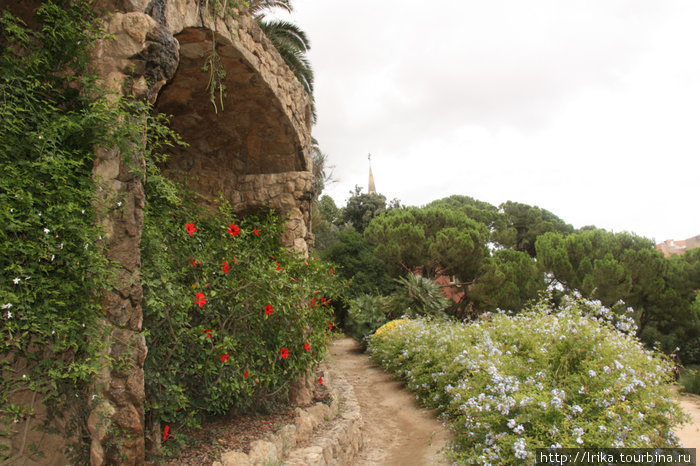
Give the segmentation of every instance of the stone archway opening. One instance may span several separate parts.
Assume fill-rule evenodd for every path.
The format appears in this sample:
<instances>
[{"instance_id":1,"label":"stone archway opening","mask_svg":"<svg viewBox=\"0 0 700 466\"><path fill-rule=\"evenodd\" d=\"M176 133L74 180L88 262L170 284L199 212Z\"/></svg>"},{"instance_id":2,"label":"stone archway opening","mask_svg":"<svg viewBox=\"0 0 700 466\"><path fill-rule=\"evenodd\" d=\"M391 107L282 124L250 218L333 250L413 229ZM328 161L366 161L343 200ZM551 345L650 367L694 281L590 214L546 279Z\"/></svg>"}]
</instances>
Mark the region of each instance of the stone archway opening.
<instances>
[{"instance_id":1,"label":"stone archway opening","mask_svg":"<svg viewBox=\"0 0 700 466\"><path fill-rule=\"evenodd\" d=\"M189 146L170 149L169 158L163 168L167 176L183 181L188 187L212 202L222 194L238 212L269 206L284 215L290 214L290 229L283 238L284 243L306 251L307 227L310 213L306 205L310 199L311 168L309 162L307 142L301 140L284 107L285 96L275 92L261 74L238 48L224 37L216 36L216 51L225 75L222 82L226 88L221 102L217 91L215 95L215 108L208 88L211 70L206 70L205 66L212 53L212 31L204 28L187 28L175 36L180 45L180 63L174 76L161 90L155 104L155 111L172 115L171 125Z\"/></svg>"}]
</instances>

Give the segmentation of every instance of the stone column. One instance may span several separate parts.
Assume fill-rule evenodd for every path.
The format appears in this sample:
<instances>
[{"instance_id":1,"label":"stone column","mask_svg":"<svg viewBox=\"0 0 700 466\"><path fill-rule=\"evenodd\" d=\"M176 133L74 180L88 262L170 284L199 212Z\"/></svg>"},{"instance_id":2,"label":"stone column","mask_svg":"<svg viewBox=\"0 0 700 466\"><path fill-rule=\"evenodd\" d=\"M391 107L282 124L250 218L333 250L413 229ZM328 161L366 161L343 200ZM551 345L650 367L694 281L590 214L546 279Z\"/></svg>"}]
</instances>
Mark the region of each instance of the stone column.
<instances>
[{"instance_id":1,"label":"stone column","mask_svg":"<svg viewBox=\"0 0 700 466\"><path fill-rule=\"evenodd\" d=\"M98 188L98 198L106 239L106 254L116 274L105 286L102 296L103 318L101 324L105 347L105 366L96 379L88 426L91 436L90 462L94 465L115 464L142 465L145 460L144 405L145 398L143 366L147 351L142 330L142 288L140 282L140 244L143 227L145 161L143 157L145 134L132 134L129 149L122 153L119 148L97 148L93 172ZM115 13L105 18L105 30L115 38L102 41L95 51L94 61L106 87L113 92L115 102L123 96L153 102L161 88L176 72L179 55L179 47L171 32L144 12ZM137 114L126 118L146 118Z\"/></svg>"}]
</instances>

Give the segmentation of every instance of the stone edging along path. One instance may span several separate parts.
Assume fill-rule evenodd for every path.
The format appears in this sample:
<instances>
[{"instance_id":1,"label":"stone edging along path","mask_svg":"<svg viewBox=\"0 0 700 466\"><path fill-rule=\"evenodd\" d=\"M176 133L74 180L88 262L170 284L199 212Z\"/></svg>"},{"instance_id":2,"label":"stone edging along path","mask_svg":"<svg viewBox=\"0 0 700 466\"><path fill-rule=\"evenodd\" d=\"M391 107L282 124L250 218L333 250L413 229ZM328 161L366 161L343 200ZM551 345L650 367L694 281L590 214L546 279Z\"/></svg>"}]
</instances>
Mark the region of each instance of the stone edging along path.
<instances>
[{"instance_id":1,"label":"stone edging along path","mask_svg":"<svg viewBox=\"0 0 700 466\"><path fill-rule=\"evenodd\" d=\"M223 453L220 461L213 462L212 466L241 466L271 464L280 464L289 466L324 465L339 465L348 464L355 456L362 446L362 432L363 422L359 404L353 388L341 373L324 362L319 367L317 374L323 377L324 383L331 396L330 403L319 402L307 408L297 408L294 423L285 426L274 434L268 434L264 438L251 442L249 454L238 451L231 451Z\"/></svg>"}]
</instances>

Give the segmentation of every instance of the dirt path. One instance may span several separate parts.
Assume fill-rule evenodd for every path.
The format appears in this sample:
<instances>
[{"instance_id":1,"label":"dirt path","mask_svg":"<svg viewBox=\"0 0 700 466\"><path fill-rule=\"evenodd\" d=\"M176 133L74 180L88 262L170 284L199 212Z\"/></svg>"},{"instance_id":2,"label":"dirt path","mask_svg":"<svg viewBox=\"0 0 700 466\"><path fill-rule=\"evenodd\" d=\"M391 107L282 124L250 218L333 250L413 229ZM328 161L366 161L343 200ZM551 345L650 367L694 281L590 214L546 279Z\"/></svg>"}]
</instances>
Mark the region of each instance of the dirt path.
<instances>
[{"instance_id":1,"label":"dirt path","mask_svg":"<svg viewBox=\"0 0 700 466\"><path fill-rule=\"evenodd\" d=\"M357 343L352 338L343 338L334 342L330 347L331 363L343 372L348 382L353 386L361 408L364 422L364 444L352 466L381 465L431 465L450 464L441 460L440 450L449 442L449 433L435 417L433 413L419 407L413 395L402 389L403 383L393 380L391 376L370 362Z\"/></svg>"},{"instance_id":2,"label":"dirt path","mask_svg":"<svg viewBox=\"0 0 700 466\"><path fill-rule=\"evenodd\" d=\"M675 433L679 436L682 444L685 448L695 448L696 452L700 452L700 397L693 395L685 394L681 395L677 395L681 407L686 413L690 415L692 419L689 423L684 425L679 428L675 429Z\"/></svg>"}]
</instances>

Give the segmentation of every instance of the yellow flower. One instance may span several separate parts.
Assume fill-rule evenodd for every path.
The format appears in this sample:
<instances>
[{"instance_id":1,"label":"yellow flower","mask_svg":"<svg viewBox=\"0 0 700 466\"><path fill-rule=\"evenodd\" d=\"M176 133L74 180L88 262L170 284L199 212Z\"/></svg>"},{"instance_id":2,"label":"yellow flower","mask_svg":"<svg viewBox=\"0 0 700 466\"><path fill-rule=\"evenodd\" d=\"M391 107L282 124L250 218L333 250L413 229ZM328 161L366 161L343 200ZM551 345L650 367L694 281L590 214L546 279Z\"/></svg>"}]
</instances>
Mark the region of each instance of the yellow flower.
<instances>
[{"instance_id":1,"label":"yellow flower","mask_svg":"<svg viewBox=\"0 0 700 466\"><path fill-rule=\"evenodd\" d=\"M378 329L376 331L374 335L377 336L386 333L398 325L410 322L410 319L396 319L398 320L393 320L385 324Z\"/></svg>"}]
</instances>

